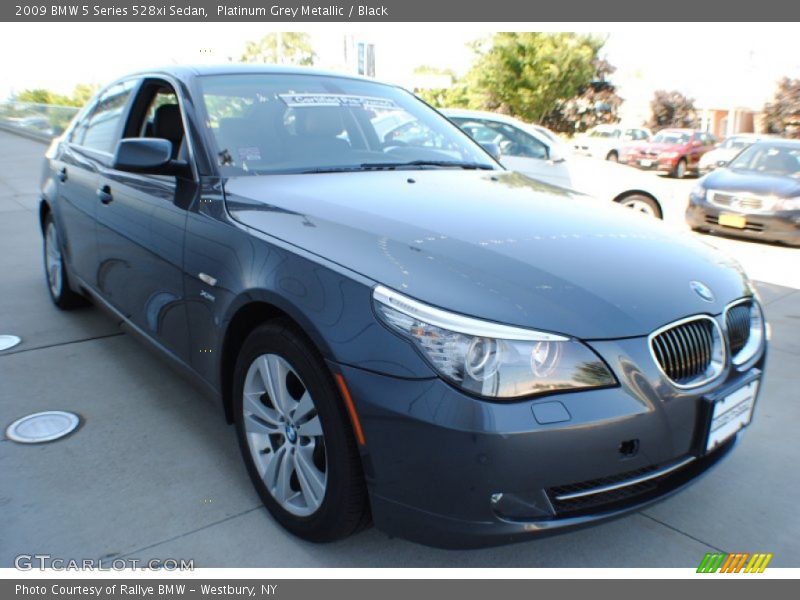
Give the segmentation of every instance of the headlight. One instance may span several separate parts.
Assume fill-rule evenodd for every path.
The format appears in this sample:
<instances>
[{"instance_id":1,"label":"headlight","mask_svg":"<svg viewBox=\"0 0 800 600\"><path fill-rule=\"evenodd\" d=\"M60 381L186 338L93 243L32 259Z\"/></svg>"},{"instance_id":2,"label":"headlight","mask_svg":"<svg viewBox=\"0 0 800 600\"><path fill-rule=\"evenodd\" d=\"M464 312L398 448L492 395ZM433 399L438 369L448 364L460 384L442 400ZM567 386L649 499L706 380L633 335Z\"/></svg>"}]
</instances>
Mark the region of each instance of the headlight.
<instances>
[{"instance_id":1,"label":"headlight","mask_svg":"<svg viewBox=\"0 0 800 600\"><path fill-rule=\"evenodd\" d=\"M680 154L676 152L664 152L659 154L659 158L671 159L676 157Z\"/></svg>"},{"instance_id":2,"label":"headlight","mask_svg":"<svg viewBox=\"0 0 800 600\"><path fill-rule=\"evenodd\" d=\"M701 184L697 184L691 191L691 195L701 199L705 199L706 192L706 188Z\"/></svg>"},{"instance_id":3,"label":"headlight","mask_svg":"<svg viewBox=\"0 0 800 600\"><path fill-rule=\"evenodd\" d=\"M800 196L796 196L796 197L778 200L775 206L777 210L800 210Z\"/></svg>"},{"instance_id":4,"label":"headlight","mask_svg":"<svg viewBox=\"0 0 800 600\"><path fill-rule=\"evenodd\" d=\"M746 344L732 358L733 364L738 367L746 364L759 354L764 344L765 332L765 322L762 310L758 301L754 297L750 304L750 326Z\"/></svg>"},{"instance_id":5,"label":"headlight","mask_svg":"<svg viewBox=\"0 0 800 600\"><path fill-rule=\"evenodd\" d=\"M377 315L388 327L413 343L437 372L448 381L468 392L490 398L515 398L563 390L611 386L617 384L616 380L604 363L590 348L578 341L567 337L474 319L431 307L381 286L377 286L372 294Z\"/></svg>"}]
</instances>

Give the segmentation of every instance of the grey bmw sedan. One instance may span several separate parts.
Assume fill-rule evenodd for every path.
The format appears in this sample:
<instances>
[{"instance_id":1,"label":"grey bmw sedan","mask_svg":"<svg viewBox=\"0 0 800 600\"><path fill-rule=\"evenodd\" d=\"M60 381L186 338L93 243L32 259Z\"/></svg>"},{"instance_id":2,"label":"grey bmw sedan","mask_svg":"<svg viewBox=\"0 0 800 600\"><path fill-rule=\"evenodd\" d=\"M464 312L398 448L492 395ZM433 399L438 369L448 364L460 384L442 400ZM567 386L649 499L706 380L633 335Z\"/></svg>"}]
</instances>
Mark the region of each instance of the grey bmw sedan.
<instances>
[{"instance_id":1,"label":"grey bmw sedan","mask_svg":"<svg viewBox=\"0 0 800 600\"><path fill-rule=\"evenodd\" d=\"M90 301L109 313L220 404L224 417L235 425L244 463L265 507L287 531L317 542L341 539L372 523L388 533L436 546L462 547L504 543L590 524L640 509L684 487L725 457L752 418L766 358L766 326L758 298L739 266L707 246L629 210L504 170L489 153L437 112L397 86L297 67L173 67L128 75L103 88L48 150L42 173L40 213L47 287L55 305L66 310Z\"/></svg>"}]
</instances>

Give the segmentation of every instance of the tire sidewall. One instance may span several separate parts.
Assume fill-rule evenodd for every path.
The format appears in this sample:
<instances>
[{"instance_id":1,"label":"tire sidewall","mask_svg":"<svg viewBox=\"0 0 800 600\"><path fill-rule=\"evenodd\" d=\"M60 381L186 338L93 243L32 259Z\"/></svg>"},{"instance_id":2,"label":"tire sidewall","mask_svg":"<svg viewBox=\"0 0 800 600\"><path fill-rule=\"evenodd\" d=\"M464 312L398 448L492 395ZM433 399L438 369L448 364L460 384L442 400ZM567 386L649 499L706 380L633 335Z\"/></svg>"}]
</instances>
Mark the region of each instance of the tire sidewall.
<instances>
[{"instance_id":1,"label":"tire sidewall","mask_svg":"<svg viewBox=\"0 0 800 600\"><path fill-rule=\"evenodd\" d=\"M253 331L242 347L235 367L233 383L233 414L240 449L249 475L261 499L274 518L285 528L296 535L312 541L329 541L341 536L336 533L341 507L346 503L354 475L347 459L349 453L355 451L355 442L333 381L324 362L294 328L282 322L274 322L262 326ZM257 470L246 437L243 418L243 391L246 374L253 361L262 354L275 354L285 359L297 373L314 401L324 435L326 454L327 482L324 499L314 514L303 517L292 514L282 507L267 489Z\"/></svg>"},{"instance_id":2,"label":"tire sidewall","mask_svg":"<svg viewBox=\"0 0 800 600\"><path fill-rule=\"evenodd\" d=\"M685 159L681 158L676 165L675 172L675 177L680 179L684 178L687 172L687 162Z\"/></svg>"}]
</instances>

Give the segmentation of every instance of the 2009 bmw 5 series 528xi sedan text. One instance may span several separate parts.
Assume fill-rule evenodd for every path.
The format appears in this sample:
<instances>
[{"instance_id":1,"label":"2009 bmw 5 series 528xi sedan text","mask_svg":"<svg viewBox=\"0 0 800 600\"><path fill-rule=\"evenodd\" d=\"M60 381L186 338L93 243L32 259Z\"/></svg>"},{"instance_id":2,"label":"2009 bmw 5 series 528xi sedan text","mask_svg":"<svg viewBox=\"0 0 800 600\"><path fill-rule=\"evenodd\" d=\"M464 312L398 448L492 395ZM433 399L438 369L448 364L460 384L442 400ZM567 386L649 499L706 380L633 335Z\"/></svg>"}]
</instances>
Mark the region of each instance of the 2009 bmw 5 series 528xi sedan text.
<instances>
[{"instance_id":1,"label":"2009 bmw 5 series 528xi sedan text","mask_svg":"<svg viewBox=\"0 0 800 600\"><path fill-rule=\"evenodd\" d=\"M65 309L89 300L108 310L218 400L236 429L247 471L268 510L285 528L304 539L329 542L372 523L389 533L436 546L461 547L503 543L612 518L659 500L694 480L726 455L753 414L766 355L765 321L751 283L736 265L709 247L625 209L503 170L492 156L447 120L403 89L363 79L289 67L207 67L158 70L126 76L102 90L49 149L44 163L40 214L48 288L55 304ZM380 135L391 118L414 124L408 136Z\"/></svg>"}]
</instances>

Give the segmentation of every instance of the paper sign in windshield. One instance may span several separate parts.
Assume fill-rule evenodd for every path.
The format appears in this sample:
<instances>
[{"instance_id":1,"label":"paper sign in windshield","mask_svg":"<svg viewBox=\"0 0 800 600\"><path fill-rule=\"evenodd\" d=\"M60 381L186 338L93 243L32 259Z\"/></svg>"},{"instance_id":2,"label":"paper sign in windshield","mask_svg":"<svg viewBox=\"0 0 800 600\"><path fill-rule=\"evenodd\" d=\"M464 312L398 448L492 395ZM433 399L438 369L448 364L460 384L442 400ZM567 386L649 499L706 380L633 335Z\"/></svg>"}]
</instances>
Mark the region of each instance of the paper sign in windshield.
<instances>
[{"instance_id":1,"label":"paper sign in windshield","mask_svg":"<svg viewBox=\"0 0 800 600\"><path fill-rule=\"evenodd\" d=\"M397 105L392 99L354 95L332 94L282 94L278 96L285 103L287 107L295 108L300 107L358 107L368 109L398 109Z\"/></svg>"}]
</instances>

